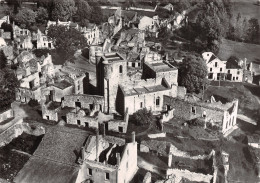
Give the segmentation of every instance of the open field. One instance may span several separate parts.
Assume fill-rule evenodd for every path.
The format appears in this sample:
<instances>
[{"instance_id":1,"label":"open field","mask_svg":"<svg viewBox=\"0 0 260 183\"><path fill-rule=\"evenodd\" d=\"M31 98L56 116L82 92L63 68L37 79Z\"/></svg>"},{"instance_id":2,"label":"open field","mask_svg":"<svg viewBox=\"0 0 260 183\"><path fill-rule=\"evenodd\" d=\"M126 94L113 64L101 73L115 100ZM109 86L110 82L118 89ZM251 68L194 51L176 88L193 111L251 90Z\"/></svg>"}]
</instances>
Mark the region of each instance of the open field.
<instances>
[{"instance_id":1,"label":"open field","mask_svg":"<svg viewBox=\"0 0 260 183\"><path fill-rule=\"evenodd\" d=\"M245 43L232 41L230 40L223 39L222 42L221 46L220 44L220 49L218 55L219 58L223 60L227 60L230 56L236 56L242 59L247 58L248 63L254 61L260 62L260 45Z\"/></svg>"},{"instance_id":2,"label":"open field","mask_svg":"<svg viewBox=\"0 0 260 183\"><path fill-rule=\"evenodd\" d=\"M204 98L208 98L213 95L214 95L215 99L224 102L230 101L236 98L239 100L239 108L238 113L240 114L244 114L244 115L256 120L259 120L259 113L260 105L258 101L259 94L255 93L259 93L260 87L250 84L246 83L242 83L228 82L221 81L221 87L218 86L218 82L212 82L205 92L205 94Z\"/></svg>"},{"instance_id":3,"label":"open field","mask_svg":"<svg viewBox=\"0 0 260 183\"><path fill-rule=\"evenodd\" d=\"M254 18L256 18L260 20L260 6L255 5L256 0L232 0L233 10L233 12L235 16L239 13L243 16L247 17L247 19Z\"/></svg>"}]
</instances>

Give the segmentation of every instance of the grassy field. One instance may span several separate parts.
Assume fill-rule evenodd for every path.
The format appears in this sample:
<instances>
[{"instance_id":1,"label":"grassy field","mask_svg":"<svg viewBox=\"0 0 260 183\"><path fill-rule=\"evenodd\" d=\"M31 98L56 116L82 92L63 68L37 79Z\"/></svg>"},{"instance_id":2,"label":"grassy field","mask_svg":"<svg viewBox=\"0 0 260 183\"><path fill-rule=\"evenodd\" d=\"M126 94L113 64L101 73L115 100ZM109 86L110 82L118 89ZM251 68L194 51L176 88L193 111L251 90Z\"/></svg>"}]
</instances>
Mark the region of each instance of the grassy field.
<instances>
[{"instance_id":1,"label":"grassy field","mask_svg":"<svg viewBox=\"0 0 260 183\"><path fill-rule=\"evenodd\" d=\"M243 16L247 17L247 19L254 18L256 18L260 20L260 6L255 5L256 0L232 0L233 10L233 12L235 16L239 13Z\"/></svg>"},{"instance_id":2,"label":"grassy field","mask_svg":"<svg viewBox=\"0 0 260 183\"><path fill-rule=\"evenodd\" d=\"M226 60L231 56L236 56L242 59L247 58L248 63L253 61L257 61L260 62L260 45L252 44L237 42L229 40L224 39L223 38L222 43L220 46L220 50L218 54L218 57L221 59Z\"/></svg>"},{"instance_id":3,"label":"grassy field","mask_svg":"<svg viewBox=\"0 0 260 183\"><path fill-rule=\"evenodd\" d=\"M212 85L208 87L206 91L205 92L205 98L209 98L210 96L214 95L217 100L223 101L225 101L221 99L227 99L227 101L230 101L236 98L239 100L239 109L238 113L243 114L254 119L259 119L259 113L260 105L257 100L256 97L259 95L260 87L253 85L249 84L245 84L228 82L223 82L222 80L221 85L221 87L217 86L217 82L212 82Z\"/></svg>"}]
</instances>

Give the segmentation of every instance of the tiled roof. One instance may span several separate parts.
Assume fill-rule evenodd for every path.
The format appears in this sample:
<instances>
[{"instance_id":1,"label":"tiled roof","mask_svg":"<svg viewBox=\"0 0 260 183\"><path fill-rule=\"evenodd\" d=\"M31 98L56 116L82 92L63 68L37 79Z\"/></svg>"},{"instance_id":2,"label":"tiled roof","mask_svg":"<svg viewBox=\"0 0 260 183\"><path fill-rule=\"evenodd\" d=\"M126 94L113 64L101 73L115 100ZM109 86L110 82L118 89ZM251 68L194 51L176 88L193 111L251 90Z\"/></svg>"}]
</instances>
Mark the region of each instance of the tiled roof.
<instances>
[{"instance_id":1,"label":"tiled roof","mask_svg":"<svg viewBox=\"0 0 260 183\"><path fill-rule=\"evenodd\" d=\"M86 133L76 133L78 134L67 132L68 131L57 130L53 130L49 129L46 133L43 138L42 141L33 155L39 157L64 164L72 165L76 165L77 155L74 151L79 152L84 143L88 136L88 134Z\"/></svg>"}]
</instances>

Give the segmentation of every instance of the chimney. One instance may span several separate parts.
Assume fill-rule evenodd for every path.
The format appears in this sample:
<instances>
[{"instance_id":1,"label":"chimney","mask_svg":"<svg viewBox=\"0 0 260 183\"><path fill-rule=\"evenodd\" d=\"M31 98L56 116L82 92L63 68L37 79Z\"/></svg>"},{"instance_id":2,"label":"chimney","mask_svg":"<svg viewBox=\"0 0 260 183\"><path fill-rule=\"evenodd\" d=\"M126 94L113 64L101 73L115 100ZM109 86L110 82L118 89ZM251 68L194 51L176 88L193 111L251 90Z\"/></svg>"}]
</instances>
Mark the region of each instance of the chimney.
<instances>
[{"instance_id":1,"label":"chimney","mask_svg":"<svg viewBox=\"0 0 260 183\"><path fill-rule=\"evenodd\" d=\"M81 147L81 156L83 162L85 158L85 147L83 147L85 146Z\"/></svg>"},{"instance_id":2,"label":"chimney","mask_svg":"<svg viewBox=\"0 0 260 183\"><path fill-rule=\"evenodd\" d=\"M172 154L170 153L168 157L168 167L171 167L172 163Z\"/></svg>"},{"instance_id":3,"label":"chimney","mask_svg":"<svg viewBox=\"0 0 260 183\"><path fill-rule=\"evenodd\" d=\"M99 162L99 152L98 154L99 148L99 132L97 129L96 134L96 161Z\"/></svg>"},{"instance_id":4,"label":"chimney","mask_svg":"<svg viewBox=\"0 0 260 183\"><path fill-rule=\"evenodd\" d=\"M132 135L132 141L134 144L135 140L135 132L133 130Z\"/></svg>"},{"instance_id":5,"label":"chimney","mask_svg":"<svg viewBox=\"0 0 260 183\"><path fill-rule=\"evenodd\" d=\"M120 153L116 153L117 163L118 167L120 164L121 158L120 157Z\"/></svg>"}]
</instances>

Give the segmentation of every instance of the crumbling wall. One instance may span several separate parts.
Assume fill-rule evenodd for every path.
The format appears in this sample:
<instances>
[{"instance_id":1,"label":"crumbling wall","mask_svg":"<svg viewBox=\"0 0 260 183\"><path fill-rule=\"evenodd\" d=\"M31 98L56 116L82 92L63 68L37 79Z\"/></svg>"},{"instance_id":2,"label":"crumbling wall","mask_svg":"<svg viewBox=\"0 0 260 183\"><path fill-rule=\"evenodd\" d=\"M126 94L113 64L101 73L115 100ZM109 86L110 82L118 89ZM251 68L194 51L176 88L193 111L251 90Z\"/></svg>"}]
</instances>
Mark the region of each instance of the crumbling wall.
<instances>
[{"instance_id":1,"label":"crumbling wall","mask_svg":"<svg viewBox=\"0 0 260 183\"><path fill-rule=\"evenodd\" d=\"M185 87L178 86L177 89L177 97L181 99L184 99L186 95L187 91Z\"/></svg>"},{"instance_id":2,"label":"crumbling wall","mask_svg":"<svg viewBox=\"0 0 260 183\"><path fill-rule=\"evenodd\" d=\"M108 126L108 130L111 131L119 132L122 133L126 133L127 131L129 118L128 109L127 109L124 116L124 120L112 120L107 122Z\"/></svg>"},{"instance_id":3,"label":"crumbling wall","mask_svg":"<svg viewBox=\"0 0 260 183\"><path fill-rule=\"evenodd\" d=\"M203 118L206 122L209 122L214 123L220 127L222 126L222 124L224 116L224 111L220 110L221 109L208 108L198 105L195 103L190 103L186 101L179 99L166 96L164 96L164 105L166 105L170 106L175 109L173 114L177 117L186 120L190 120L199 118ZM195 112L192 111L192 107L196 108L195 109ZM204 116L205 113L205 118Z\"/></svg>"},{"instance_id":4,"label":"crumbling wall","mask_svg":"<svg viewBox=\"0 0 260 183\"><path fill-rule=\"evenodd\" d=\"M38 89L33 90L26 88L21 87L16 90L16 101L17 101L28 103L31 99L34 99L38 101L38 103L41 99L41 87L37 88Z\"/></svg>"},{"instance_id":5,"label":"crumbling wall","mask_svg":"<svg viewBox=\"0 0 260 183\"><path fill-rule=\"evenodd\" d=\"M42 107L42 115L43 119L56 121L60 120L58 118L58 111L62 108L60 107L56 108L58 109L52 110L48 110L47 106L43 104Z\"/></svg>"},{"instance_id":6,"label":"crumbling wall","mask_svg":"<svg viewBox=\"0 0 260 183\"><path fill-rule=\"evenodd\" d=\"M64 96L64 100L62 102L62 107L71 107L76 108L76 102L79 102L81 106L81 108L88 109L90 109L91 106L98 108L102 111L103 111L104 107L104 98L103 96L91 95L80 94L78 95L70 95Z\"/></svg>"},{"instance_id":7,"label":"crumbling wall","mask_svg":"<svg viewBox=\"0 0 260 183\"><path fill-rule=\"evenodd\" d=\"M187 179L191 181L201 182L205 182L210 183L213 177L213 176L208 174L206 175L201 173L197 173L191 172L189 170L173 169L167 169L166 172L166 176L170 176L173 175L177 177L182 177Z\"/></svg>"},{"instance_id":8,"label":"crumbling wall","mask_svg":"<svg viewBox=\"0 0 260 183\"><path fill-rule=\"evenodd\" d=\"M0 112L0 123L9 118L10 118L14 117L14 113L13 109L9 109L5 111L4 110L1 114Z\"/></svg>"},{"instance_id":9,"label":"crumbling wall","mask_svg":"<svg viewBox=\"0 0 260 183\"><path fill-rule=\"evenodd\" d=\"M173 118L174 117L173 113L175 109L171 109L165 113L163 113L160 121L163 122L161 123L167 122Z\"/></svg>"},{"instance_id":10,"label":"crumbling wall","mask_svg":"<svg viewBox=\"0 0 260 183\"><path fill-rule=\"evenodd\" d=\"M85 116L87 115L80 113L70 112L66 114L67 123L70 124L72 124L86 127L98 129L98 119L95 117Z\"/></svg>"},{"instance_id":11,"label":"crumbling wall","mask_svg":"<svg viewBox=\"0 0 260 183\"><path fill-rule=\"evenodd\" d=\"M34 129L32 129L30 125L27 123L23 123L23 119L19 119L16 124L7 129L3 132L0 135L0 147L4 146L9 143L15 138L19 136L24 132L33 135L38 136L44 134L45 134L45 129L42 127L38 127L38 126Z\"/></svg>"},{"instance_id":12,"label":"crumbling wall","mask_svg":"<svg viewBox=\"0 0 260 183\"><path fill-rule=\"evenodd\" d=\"M143 183L151 183L152 179L151 178L151 173L149 172L147 172L143 180Z\"/></svg>"}]
</instances>

